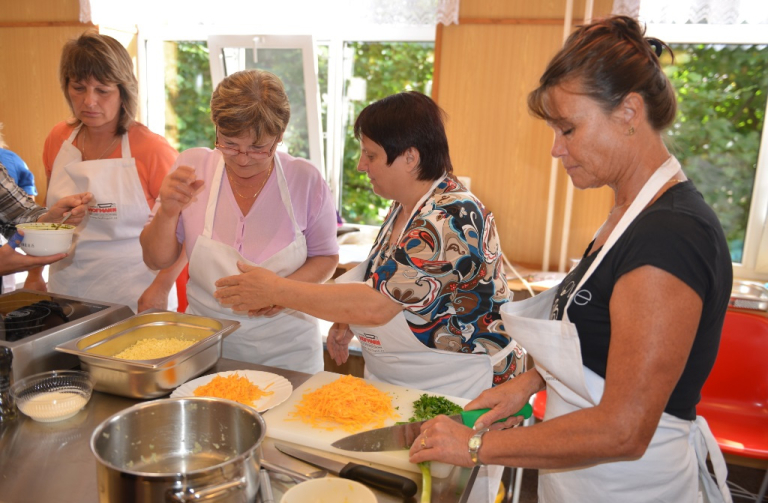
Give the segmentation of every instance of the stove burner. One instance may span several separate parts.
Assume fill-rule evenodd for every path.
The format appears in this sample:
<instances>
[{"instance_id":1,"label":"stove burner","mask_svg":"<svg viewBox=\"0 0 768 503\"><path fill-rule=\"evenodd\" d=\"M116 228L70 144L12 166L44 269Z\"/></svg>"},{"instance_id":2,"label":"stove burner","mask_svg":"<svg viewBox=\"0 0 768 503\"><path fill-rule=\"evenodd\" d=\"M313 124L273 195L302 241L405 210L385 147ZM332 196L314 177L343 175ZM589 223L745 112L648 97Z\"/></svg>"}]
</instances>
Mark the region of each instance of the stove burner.
<instances>
[{"instance_id":1,"label":"stove burner","mask_svg":"<svg viewBox=\"0 0 768 503\"><path fill-rule=\"evenodd\" d=\"M69 321L69 318L63 307L53 301L43 300L30 305L22 307L3 316L1 316L5 340L9 342L14 342ZM65 306L70 308L70 314L73 309L69 306Z\"/></svg>"}]
</instances>

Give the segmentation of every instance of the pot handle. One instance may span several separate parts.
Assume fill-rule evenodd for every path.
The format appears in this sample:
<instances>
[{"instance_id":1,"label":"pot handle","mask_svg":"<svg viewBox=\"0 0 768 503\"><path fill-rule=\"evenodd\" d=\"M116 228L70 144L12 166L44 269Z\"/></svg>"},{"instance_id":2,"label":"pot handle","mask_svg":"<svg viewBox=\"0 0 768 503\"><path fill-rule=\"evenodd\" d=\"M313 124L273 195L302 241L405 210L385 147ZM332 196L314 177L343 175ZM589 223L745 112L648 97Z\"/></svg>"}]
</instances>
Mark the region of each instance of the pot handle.
<instances>
[{"instance_id":1,"label":"pot handle","mask_svg":"<svg viewBox=\"0 0 768 503\"><path fill-rule=\"evenodd\" d=\"M179 492L169 492L168 497L173 501L181 503L193 502L202 502L212 500L220 497L226 493L238 489L242 489L246 487L247 481L245 477L239 479L214 486L191 492L177 491Z\"/></svg>"}]
</instances>

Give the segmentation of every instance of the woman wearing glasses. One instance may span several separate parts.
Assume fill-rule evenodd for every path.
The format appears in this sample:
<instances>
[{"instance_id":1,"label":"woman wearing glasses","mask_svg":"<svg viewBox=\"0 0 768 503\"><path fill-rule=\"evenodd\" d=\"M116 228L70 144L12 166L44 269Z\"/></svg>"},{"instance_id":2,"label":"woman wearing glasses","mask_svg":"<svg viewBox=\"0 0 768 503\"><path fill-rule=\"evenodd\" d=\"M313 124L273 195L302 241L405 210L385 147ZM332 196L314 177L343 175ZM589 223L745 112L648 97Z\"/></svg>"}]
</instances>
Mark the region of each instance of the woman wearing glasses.
<instances>
[{"instance_id":1,"label":"woman wearing glasses","mask_svg":"<svg viewBox=\"0 0 768 503\"><path fill-rule=\"evenodd\" d=\"M236 312L214 299L215 282L221 278L241 274L238 264L259 265L281 276L304 282L319 283L330 278L338 262L335 207L329 190L317 169L307 161L276 151L290 119L290 106L281 81L268 71L250 70L236 73L222 80L211 97L211 118L216 127L215 150L195 147L180 154L175 169L164 180L160 190L160 203L141 237L145 263L156 270L174 263L184 250L189 259L188 313L236 319L242 326L225 340L224 356L266 365L313 373L323 369L322 343L316 318L278 306L269 306L254 313Z\"/></svg>"},{"instance_id":2,"label":"woman wearing glasses","mask_svg":"<svg viewBox=\"0 0 768 503\"><path fill-rule=\"evenodd\" d=\"M47 198L49 204L73 193L92 192L93 198L86 217L76 230L76 246L68 257L50 266L47 290L56 293L127 305L137 312L150 308L175 309L177 303L174 283L183 263L158 273L149 269L142 261L139 237L157 197L162 181L173 165L178 153L165 139L134 120L138 107L138 83L133 71L133 63L127 50L114 38L93 32L88 32L66 43L62 52L59 71L60 83L73 117L54 126L44 145L43 158L48 185ZM46 285L40 268L28 274L25 287L46 291Z\"/></svg>"}]
</instances>

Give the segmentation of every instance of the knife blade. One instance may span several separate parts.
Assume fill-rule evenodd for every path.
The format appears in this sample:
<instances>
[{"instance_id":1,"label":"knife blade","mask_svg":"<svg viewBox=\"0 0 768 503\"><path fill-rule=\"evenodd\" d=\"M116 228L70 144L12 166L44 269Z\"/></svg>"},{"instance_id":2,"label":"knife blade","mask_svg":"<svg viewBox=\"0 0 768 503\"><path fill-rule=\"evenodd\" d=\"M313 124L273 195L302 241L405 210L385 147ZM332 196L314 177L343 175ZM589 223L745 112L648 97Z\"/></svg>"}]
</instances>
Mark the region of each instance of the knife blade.
<instances>
[{"instance_id":1,"label":"knife blade","mask_svg":"<svg viewBox=\"0 0 768 503\"><path fill-rule=\"evenodd\" d=\"M295 458L321 468L335 474L339 477L357 481L391 493L400 494L407 499L417 493L417 486L414 481L405 477L368 466L351 462L343 463L296 448L281 444L275 443L275 448L281 452Z\"/></svg>"},{"instance_id":2,"label":"knife blade","mask_svg":"<svg viewBox=\"0 0 768 503\"><path fill-rule=\"evenodd\" d=\"M425 421L419 421L370 430L342 438L331 444L335 448L351 451L362 452L395 451L410 448L414 441L420 433L421 426ZM490 410L486 408L467 411L463 411L459 414L447 416L452 420L469 427L473 426L478 418ZM522 416L527 419L532 413L532 408L530 404L526 404L522 409L512 416ZM509 418L504 418L495 422L502 422Z\"/></svg>"}]
</instances>

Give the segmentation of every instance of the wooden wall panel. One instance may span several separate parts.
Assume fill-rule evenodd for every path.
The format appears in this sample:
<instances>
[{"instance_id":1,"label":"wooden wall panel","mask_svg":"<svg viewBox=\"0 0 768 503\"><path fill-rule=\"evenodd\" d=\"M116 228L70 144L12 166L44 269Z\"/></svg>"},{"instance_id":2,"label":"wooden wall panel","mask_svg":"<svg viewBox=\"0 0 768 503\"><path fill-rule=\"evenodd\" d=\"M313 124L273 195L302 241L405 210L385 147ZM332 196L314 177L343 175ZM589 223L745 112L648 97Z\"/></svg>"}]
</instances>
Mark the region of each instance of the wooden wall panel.
<instances>
[{"instance_id":1,"label":"wooden wall panel","mask_svg":"<svg viewBox=\"0 0 768 503\"><path fill-rule=\"evenodd\" d=\"M79 21L79 0L0 0L0 21L5 22L45 22L50 23L75 22Z\"/></svg>"},{"instance_id":2,"label":"wooden wall panel","mask_svg":"<svg viewBox=\"0 0 768 503\"><path fill-rule=\"evenodd\" d=\"M542 266L544 248L553 133L543 122L529 116L526 103L527 94L534 88L547 63L562 44L565 2L561 0L545 0L537 4L520 0L462 0L459 24L440 28L436 51L438 58L435 81L436 99L449 115L447 129L455 173L472 178L472 189L495 215L504 252L514 262L537 268ZM610 189L574 192L566 258L579 257L608 212L612 202ZM558 169L552 239L548 269L557 269L562 239L566 193L570 181L563 170ZM608 0L596 0L594 17L609 14L612 3ZM573 16L578 23L583 15L584 3L576 1Z\"/></svg>"},{"instance_id":3,"label":"wooden wall panel","mask_svg":"<svg viewBox=\"0 0 768 503\"><path fill-rule=\"evenodd\" d=\"M46 186L42 155L44 141L53 126L71 115L59 85L58 68L62 46L68 40L78 36L88 27L74 25L47 27L12 27L0 28L0 68L4 69L0 81L0 122L4 123L3 133L9 148L23 158L35 176L38 193L37 202L43 205L45 201Z\"/></svg>"},{"instance_id":4,"label":"wooden wall panel","mask_svg":"<svg viewBox=\"0 0 768 503\"><path fill-rule=\"evenodd\" d=\"M23 158L34 175L39 194L36 199L39 204L45 204L46 184L42 155L44 141L52 127L57 123L72 116L59 85L58 72L61 50L65 42L78 36L84 31L97 28L92 25L79 23L79 0L0 0L0 66L3 70L0 80L0 120L4 125L3 133L8 147ZM136 61L136 33L124 30L100 30L122 41Z\"/></svg>"},{"instance_id":5,"label":"wooden wall panel","mask_svg":"<svg viewBox=\"0 0 768 503\"><path fill-rule=\"evenodd\" d=\"M443 31L443 53L438 101L448 114L447 131L456 174L471 177L473 190L495 215L504 251L511 260L523 263L534 263L541 260L541 248L530 243L543 242L546 216L546 204L549 175L551 134L545 124L530 117L527 111L526 96L541 74L543 57L555 53L558 27L520 26L469 25L446 27ZM525 49L536 45L537 52Z\"/></svg>"}]
</instances>

